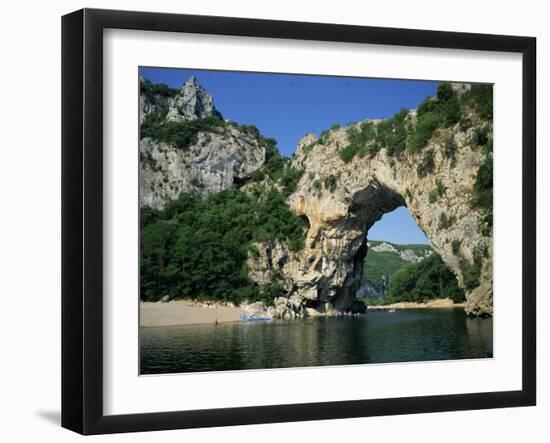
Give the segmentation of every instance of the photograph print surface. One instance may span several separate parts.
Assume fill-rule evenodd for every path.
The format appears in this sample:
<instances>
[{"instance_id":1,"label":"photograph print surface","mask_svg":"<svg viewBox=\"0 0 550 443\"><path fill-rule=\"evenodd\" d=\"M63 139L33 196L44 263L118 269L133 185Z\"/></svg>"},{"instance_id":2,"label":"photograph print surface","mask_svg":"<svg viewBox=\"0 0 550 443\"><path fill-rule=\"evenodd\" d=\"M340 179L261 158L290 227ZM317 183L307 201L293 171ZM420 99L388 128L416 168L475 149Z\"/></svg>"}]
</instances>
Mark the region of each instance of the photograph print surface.
<instances>
[{"instance_id":1,"label":"photograph print surface","mask_svg":"<svg viewBox=\"0 0 550 443\"><path fill-rule=\"evenodd\" d=\"M141 67L139 71L140 245L140 374L155 374L486 358L493 358L493 272L492 268L493 150L493 86L485 84Z\"/></svg>"}]
</instances>

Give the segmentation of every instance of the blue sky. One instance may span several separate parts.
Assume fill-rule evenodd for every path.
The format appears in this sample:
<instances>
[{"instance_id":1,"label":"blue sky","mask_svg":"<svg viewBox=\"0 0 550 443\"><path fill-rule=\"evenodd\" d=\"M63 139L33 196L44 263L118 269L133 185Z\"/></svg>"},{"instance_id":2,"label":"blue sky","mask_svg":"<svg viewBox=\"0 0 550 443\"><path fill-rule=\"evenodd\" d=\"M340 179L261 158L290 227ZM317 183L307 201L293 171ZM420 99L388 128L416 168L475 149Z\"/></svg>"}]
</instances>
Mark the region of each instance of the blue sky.
<instances>
[{"instance_id":1,"label":"blue sky","mask_svg":"<svg viewBox=\"0 0 550 443\"><path fill-rule=\"evenodd\" d=\"M420 243L429 244L429 241L421 229L416 224L416 223L406 207L400 207L395 210L386 214L376 223L372 226L368 233L368 240L384 240L399 244Z\"/></svg>"},{"instance_id":2,"label":"blue sky","mask_svg":"<svg viewBox=\"0 0 550 443\"><path fill-rule=\"evenodd\" d=\"M299 140L308 132L314 132L318 135L335 123L342 125L366 119L391 117L401 109L417 107L426 97L435 95L438 82L337 77L193 70L187 69L141 68L139 73L154 83L165 83L174 88L180 88L190 76L196 76L199 83L213 96L215 105L225 118L243 124L255 124L264 136L275 138L282 155L291 156ZM426 238L405 208L400 208L390 214L386 214L369 232L369 239L381 239L399 243L427 243Z\"/></svg>"}]
</instances>

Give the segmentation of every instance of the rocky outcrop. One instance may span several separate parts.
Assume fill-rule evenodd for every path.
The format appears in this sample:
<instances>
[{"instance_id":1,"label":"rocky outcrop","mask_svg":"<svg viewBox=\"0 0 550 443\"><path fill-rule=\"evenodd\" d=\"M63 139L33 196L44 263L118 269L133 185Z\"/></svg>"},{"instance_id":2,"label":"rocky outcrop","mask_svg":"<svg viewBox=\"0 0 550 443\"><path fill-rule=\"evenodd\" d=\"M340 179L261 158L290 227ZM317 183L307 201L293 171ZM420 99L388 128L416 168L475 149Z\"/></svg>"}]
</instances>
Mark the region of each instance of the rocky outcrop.
<instances>
[{"instance_id":1,"label":"rocky outcrop","mask_svg":"<svg viewBox=\"0 0 550 443\"><path fill-rule=\"evenodd\" d=\"M464 285L462 271L464 263L474 264L476 252L482 249L480 285L466 293L466 311L479 315L492 314L492 238L484 237L479 230L481 213L472 209L471 198L477 172L484 158L479 149L471 144L474 127L463 128L458 125L435 134L420 154L402 153L397 160L382 149L373 156L356 156L346 164L339 156L340 150L349 144L348 131L344 128L332 130L320 141L309 135L301 141L293 159L293 164L308 171L299 182L297 190L287 199L291 208L306 219L309 225L305 248L294 255L279 249L276 255L288 257L273 265L287 283L288 294L302 298L307 308L313 308L323 312L333 308L345 310L354 303L363 271L363 260L367 251L367 234L370 227L386 213L405 205L430 241L433 248L456 275L460 285ZM451 160L444 154L444 144L450 135L456 145L456 155ZM426 155L432 155L430 174L418 174ZM260 258L253 267L251 275L260 275L267 265ZM326 182L328 177L334 185L328 188L312 185ZM429 193L436 189L441 193L435 200Z\"/></svg>"},{"instance_id":2,"label":"rocky outcrop","mask_svg":"<svg viewBox=\"0 0 550 443\"><path fill-rule=\"evenodd\" d=\"M274 318L285 319L291 319L303 317L306 313L303 299L298 295L296 294L289 297L278 297L274 299L273 306L270 306L267 310L268 315Z\"/></svg>"},{"instance_id":3,"label":"rocky outcrop","mask_svg":"<svg viewBox=\"0 0 550 443\"><path fill-rule=\"evenodd\" d=\"M139 145L140 159L140 173L139 180L141 205L160 209L165 202L176 198L182 192L194 191L205 194L227 189L240 180L244 179L265 163L266 150L257 137L235 125L219 119L221 115L215 108L212 97L191 77L173 97L161 94L140 94L140 114L143 118L151 114L165 122L178 122L183 125L190 121L203 119L208 117L219 120L219 125L196 134L196 141L183 149L172 143L163 142L149 137L142 138Z\"/></svg>"},{"instance_id":4,"label":"rocky outcrop","mask_svg":"<svg viewBox=\"0 0 550 443\"><path fill-rule=\"evenodd\" d=\"M165 85L161 88L154 85L144 78L140 76L140 124L147 115L156 115L165 114L167 121L187 121L209 117L214 117L222 119L222 115L215 107L213 98L203 87L199 85L195 76L189 78L180 90L171 89Z\"/></svg>"},{"instance_id":5,"label":"rocky outcrop","mask_svg":"<svg viewBox=\"0 0 550 443\"><path fill-rule=\"evenodd\" d=\"M382 242L371 246L370 242L367 242L367 246L373 251L378 252L386 252L394 254L398 256L403 260L409 262L415 263L431 255L432 251L428 249L420 251L415 251L411 249L398 249L390 243L386 242Z\"/></svg>"},{"instance_id":6,"label":"rocky outcrop","mask_svg":"<svg viewBox=\"0 0 550 443\"><path fill-rule=\"evenodd\" d=\"M430 255L433 252L429 251L423 255L419 255L414 252L415 251L408 249L406 249L399 252L399 256L402 260L415 263Z\"/></svg>"},{"instance_id":7,"label":"rocky outcrop","mask_svg":"<svg viewBox=\"0 0 550 443\"><path fill-rule=\"evenodd\" d=\"M223 118L221 114L215 107L212 96L201 86L197 82L196 77L191 77L182 87L177 95L172 99L168 105L167 120L172 121L186 121L211 117Z\"/></svg>"},{"instance_id":8,"label":"rocky outcrop","mask_svg":"<svg viewBox=\"0 0 550 443\"><path fill-rule=\"evenodd\" d=\"M183 150L172 145L147 138L140 140L140 204L160 209L166 201L174 199L182 192L194 191L204 194L221 191L230 187L239 179L243 179L263 165L265 158L265 148L261 146L256 139L234 127L230 126L221 129L216 133L199 133L197 143Z\"/></svg>"},{"instance_id":9,"label":"rocky outcrop","mask_svg":"<svg viewBox=\"0 0 550 443\"><path fill-rule=\"evenodd\" d=\"M398 254L398 250L391 244L386 242L381 242L380 244L372 246L369 243L368 245L373 251L380 252L388 252L396 254Z\"/></svg>"},{"instance_id":10,"label":"rocky outcrop","mask_svg":"<svg viewBox=\"0 0 550 443\"><path fill-rule=\"evenodd\" d=\"M389 291L390 277L385 275L381 275L382 285L375 285L369 282L363 282L356 292L356 297L361 298L369 296L370 297L381 299L387 295Z\"/></svg>"}]
</instances>

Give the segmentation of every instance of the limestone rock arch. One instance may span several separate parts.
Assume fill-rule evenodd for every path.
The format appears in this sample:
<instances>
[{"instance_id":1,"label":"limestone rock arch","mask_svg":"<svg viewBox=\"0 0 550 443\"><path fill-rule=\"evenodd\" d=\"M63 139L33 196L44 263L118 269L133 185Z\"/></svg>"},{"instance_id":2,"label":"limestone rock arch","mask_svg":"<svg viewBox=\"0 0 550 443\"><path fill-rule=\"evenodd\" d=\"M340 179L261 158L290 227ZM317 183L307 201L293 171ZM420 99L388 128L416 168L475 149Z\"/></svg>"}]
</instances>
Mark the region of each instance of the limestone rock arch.
<instances>
[{"instance_id":1,"label":"limestone rock arch","mask_svg":"<svg viewBox=\"0 0 550 443\"><path fill-rule=\"evenodd\" d=\"M362 271L363 259L367 251L366 240L370 227L385 214L401 206L406 206L418 225L425 233L434 249L456 275L459 285L463 286L461 263L473 264L476 250L483 250L480 281L479 287L466 291L466 312L476 315L492 315L492 238L483 236L480 229L481 214L472 208L471 198L476 175L483 158L481 151L469 144L472 129L453 132L453 136L458 148L455 159L451 161L444 155L443 138L433 138L421 154L402 153L399 158L391 157L383 149L374 156L356 156L348 163L343 162L339 155L340 148L348 143L345 127L330 131L322 142L312 135L306 136L299 144L292 163L305 171L296 190L289 198L289 205L300 215L307 218L308 228L305 246L299 253L293 254L287 251L283 245L271 245L270 264L283 276L289 296L300 297L306 305L322 310L331 307L343 310L353 302ZM427 152L433 157L433 167L429 174L419 174L419 168ZM265 278L265 270L252 265L251 276L257 279ZM445 190L436 200L430 199L430 192L438 187ZM453 252L452 242L460 242L459 253ZM443 217L450 223L440 223Z\"/></svg>"}]
</instances>

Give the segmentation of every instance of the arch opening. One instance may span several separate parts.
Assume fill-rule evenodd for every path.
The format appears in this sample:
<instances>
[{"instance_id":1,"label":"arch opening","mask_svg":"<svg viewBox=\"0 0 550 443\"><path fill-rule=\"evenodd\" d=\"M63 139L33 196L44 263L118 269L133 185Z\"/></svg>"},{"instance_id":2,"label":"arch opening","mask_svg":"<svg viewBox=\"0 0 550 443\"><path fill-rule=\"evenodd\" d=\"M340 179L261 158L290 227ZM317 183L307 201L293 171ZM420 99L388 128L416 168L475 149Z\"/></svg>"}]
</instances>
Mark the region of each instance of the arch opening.
<instances>
[{"instance_id":1,"label":"arch opening","mask_svg":"<svg viewBox=\"0 0 550 443\"><path fill-rule=\"evenodd\" d=\"M334 302L334 308L350 312L363 312L367 305L382 305L400 302L424 302L435 299L446 299L455 303L465 301L464 291L460 289L455 275L433 248L424 231L420 228L405 204L393 208L398 202L390 192L379 193L380 198L389 197L388 202L378 201L379 205L370 209L358 206L354 208L356 214L383 213L372 223L366 224L364 234L352 260L351 270L346 277L342 290L338 292Z\"/></svg>"},{"instance_id":2,"label":"arch opening","mask_svg":"<svg viewBox=\"0 0 550 443\"><path fill-rule=\"evenodd\" d=\"M396 273L403 274L405 266L418 264L434 252L425 233L421 230L405 205L386 213L366 232L366 240L367 252L362 263L362 271L360 285L356 292L356 297L366 304L375 304L384 303L389 296L393 278Z\"/></svg>"}]
</instances>

